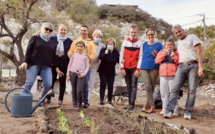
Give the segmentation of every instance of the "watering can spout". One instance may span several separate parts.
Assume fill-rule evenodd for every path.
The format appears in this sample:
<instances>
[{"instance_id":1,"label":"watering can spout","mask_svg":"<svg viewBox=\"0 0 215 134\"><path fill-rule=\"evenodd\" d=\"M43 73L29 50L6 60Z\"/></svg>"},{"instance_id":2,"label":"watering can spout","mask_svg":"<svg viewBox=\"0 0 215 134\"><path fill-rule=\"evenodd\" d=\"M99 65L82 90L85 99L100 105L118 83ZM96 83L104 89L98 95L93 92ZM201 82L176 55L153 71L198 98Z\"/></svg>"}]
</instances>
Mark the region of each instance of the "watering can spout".
<instances>
[{"instance_id":1,"label":"watering can spout","mask_svg":"<svg viewBox=\"0 0 215 134\"><path fill-rule=\"evenodd\" d=\"M51 90L47 92L45 96L42 97L39 101L32 109L31 114L36 110L41 103L45 100L46 96L51 96L53 94L52 90Z\"/></svg>"}]
</instances>

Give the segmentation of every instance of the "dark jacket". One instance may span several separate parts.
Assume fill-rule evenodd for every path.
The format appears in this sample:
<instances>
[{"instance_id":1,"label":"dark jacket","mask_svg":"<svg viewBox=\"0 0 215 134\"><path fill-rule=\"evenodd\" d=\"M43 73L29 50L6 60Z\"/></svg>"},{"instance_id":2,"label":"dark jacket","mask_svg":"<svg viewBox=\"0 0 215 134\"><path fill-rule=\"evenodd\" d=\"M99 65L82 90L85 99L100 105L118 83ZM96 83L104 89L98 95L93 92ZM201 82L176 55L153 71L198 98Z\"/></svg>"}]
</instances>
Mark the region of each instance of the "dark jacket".
<instances>
[{"instance_id":1,"label":"dark jacket","mask_svg":"<svg viewBox=\"0 0 215 134\"><path fill-rule=\"evenodd\" d=\"M111 54L110 52L107 54L105 54L105 52L106 48L102 48L104 49L101 49L99 56L99 58L101 61L100 66L99 64L98 72L105 75L115 75L115 67L116 63L120 62L119 61L119 52L118 50L114 48L113 52Z\"/></svg>"}]
</instances>

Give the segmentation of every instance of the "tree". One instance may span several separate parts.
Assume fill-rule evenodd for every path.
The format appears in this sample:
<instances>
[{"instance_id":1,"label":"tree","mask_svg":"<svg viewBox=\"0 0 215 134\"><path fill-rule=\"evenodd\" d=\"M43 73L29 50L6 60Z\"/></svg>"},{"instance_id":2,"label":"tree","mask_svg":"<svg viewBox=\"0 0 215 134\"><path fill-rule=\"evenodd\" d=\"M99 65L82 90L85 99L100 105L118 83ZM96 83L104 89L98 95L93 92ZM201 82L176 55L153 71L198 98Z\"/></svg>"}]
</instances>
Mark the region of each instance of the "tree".
<instances>
[{"instance_id":1,"label":"tree","mask_svg":"<svg viewBox=\"0 0 215 134\"><path fill-rule=\"evenodd\" d=\"M39 0L5 0L1 0L0 3L0 38L5 37L9 37L10 39L9 48L9 52L0 49L0 53L6 57L11 61L13 62L16 67L18 67L24 60L24 54L22 44L22 40L24 36L28 30L29 26L35 23L38 23L41 18L42 18L44 13L43 13L42 9L38 8L37 4L39 4ZM23 85L26 79L26 73L25 71L21 71L17 69L16 71L17 75L17 84L19 85ZM20 28L18 30L14 30L9 24L9 22L11 18L15 19L15 22L20 24ZM14 53L16 48L18 53Z\"/></svg>"}]
</instances>

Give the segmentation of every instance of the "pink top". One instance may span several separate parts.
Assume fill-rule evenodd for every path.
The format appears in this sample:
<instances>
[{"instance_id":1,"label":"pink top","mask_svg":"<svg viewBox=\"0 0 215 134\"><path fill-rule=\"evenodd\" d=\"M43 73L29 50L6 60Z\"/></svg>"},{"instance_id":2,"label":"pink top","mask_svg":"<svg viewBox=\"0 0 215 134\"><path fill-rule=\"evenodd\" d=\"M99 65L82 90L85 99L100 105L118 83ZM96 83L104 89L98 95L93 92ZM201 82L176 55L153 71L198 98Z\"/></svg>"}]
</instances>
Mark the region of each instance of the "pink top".
<instances>
[{"instance_id":1,"label":"pink top","mask_svg":"<svg viewBox=\"0 0 215 134\"><path fill-rule=\"evenodd\" d=\"M86 55L82 54L74 53L70 59L67 69L67 74L68 76L70 71L74 73L77 73L77 71L85 76L87 73L89 69L89 59Z\"/></svg>"}]
</instances>

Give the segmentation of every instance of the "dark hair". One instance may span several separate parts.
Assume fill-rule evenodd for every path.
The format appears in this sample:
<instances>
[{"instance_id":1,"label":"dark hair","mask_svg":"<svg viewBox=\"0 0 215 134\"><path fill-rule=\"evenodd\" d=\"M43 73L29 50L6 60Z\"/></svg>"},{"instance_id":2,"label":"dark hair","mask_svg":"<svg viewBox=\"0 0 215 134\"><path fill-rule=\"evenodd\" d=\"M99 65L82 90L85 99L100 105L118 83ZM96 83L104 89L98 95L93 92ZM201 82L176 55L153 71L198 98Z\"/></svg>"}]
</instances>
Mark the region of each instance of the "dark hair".
<instances>
[{"instance_id":1,"label":"dark hair","mask_svg":"<svg viewBox=\"0 0 215 134\"><path fill-rule=\"evenodd\" d=\"M155 30L150 28L151 29L147 29L146 32L146 36L149 31L153 31L155 35L156 33L156 31Z\"/></svg>"},{"instance_id":2,"label":"dark hair","mask_svg":"<svg viewBox=\"0 0 215 134\"><path fill-rule=\"evenodd\" d=\"M89 29L87 25L83 25L80 27L84 27L88 29Z\"/></svg>"},{"instance_id":3,"label":"dark hair","mask_svg":"<svg viewBox=\"0 0 215 134\"><path fill-rule=\"evenodd\" d=\"M79 41L76 43L76 47L78 44L82 44L85 48L85 43L83 41Z\"/></svg>"},{"instance_id":4,"label":"dark hair","mask_svg":"<svg viewBox=\"0 0 215 134\"><path fill-rule=\"evenodd\" d=\"M170 39L166 40L165 46L167 42L172 42L175 48L175 43L173 39Z\"/></svg>"}]
</instances>

